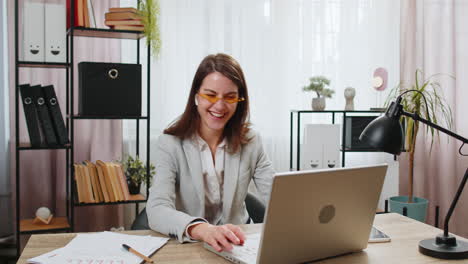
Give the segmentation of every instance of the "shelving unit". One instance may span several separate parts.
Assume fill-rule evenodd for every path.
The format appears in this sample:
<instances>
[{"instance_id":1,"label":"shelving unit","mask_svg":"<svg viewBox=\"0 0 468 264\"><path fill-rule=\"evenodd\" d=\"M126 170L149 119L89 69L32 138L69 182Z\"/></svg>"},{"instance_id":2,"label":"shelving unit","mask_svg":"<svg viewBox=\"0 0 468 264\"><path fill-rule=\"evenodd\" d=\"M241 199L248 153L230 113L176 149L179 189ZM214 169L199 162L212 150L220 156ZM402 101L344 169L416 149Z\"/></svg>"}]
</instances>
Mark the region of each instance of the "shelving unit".
<instances>
[{"instance_id":1,"label":"shelving unit","mask_svg":"<svg viewBox=\"0 0 468 264\"><path fill-rule=\"evenodd\" d=\"M15 87L15 162L16 172L15 176L16 194L16 220L15 218L16 226L15 234L16 236L16 244L17 256L19 256L21 251L20 236L26 234L47 233L54 232L71 231L72 227L70 223L69 206L68 200L64 201L66 205L66 216L55 216L49 225L33 223L33 219L23 218L20 211L21 197L20 175L22 166L21 154L25 151L43 150L63 150L66 154L73 146L71 143L63 146L46 146L32 147L29 142L20 142L19 114L22 103L19 92L19 86L20 82L19 69L24 68L66 69L67 74L71 64L60 62L45 62L23 61L19 59L19 34L20 30L19 25L19 0L15 0L15 56L15 63L14 67L15 75L14 83ZM66 184L68 187L69 174L68 163L64 175L66 178ZM66 196L69 196L67 187ZM69 127L67 123L67 131L69 131Z\"/></svg>"},{"instance_id":2,"label":"shelving unit","mask_svg":"<svg viewBox=\"0 0 468 264\"><path fill-rule=\"evenodd\" d=\"M70 137L71 145L74 145L75 137L74 132L75 122L79 122L83 120L134 120L136 127L136 155L139 156L140 152L139 144L140 142L140 120L146 121L146 158L147 174L150 174L150 168L149 164L150 156L150 82L150 64L150 46L147 47L147 74L146 78L147 98L146 116L83 116L74 112L74 98L77 92L74 88L74 69L78 62L74 59L75 38L79 37L94 38L127 39L136 41L136 64L140 64L140 39L144 37L143 33L139 31L117 30L101 28L72 27L67 30L67 64L71 65L67 69L67 97L68 99L66 113L66 122L70 127ZM149 179L146 183L146 198L143 194L131 195L131 199L127 201L94 203L79 203L77 197L74 176L74 172L72 167L75 162L75 157L74 148L72 147L67 150L67 160L69 156L68 168L70 172L69 186L70 198L70 215L72 232L74 229L74 213L75 207L124 204L136 204L136 213L138 213L138 205L147 201L149 190ZM73 25L74 17L74 4L71 4L71 8L70 25ZM136 0L139 5L140 1ZM73 3L77 0L72 0Z\"/></svg>"},{"instance_id":3,"label":"shelving unit","mask_svg":"<svg viewBox=\"0 0 468 264\"><path fill-rule=\"evenodd\" d=\"M383 113L382 111L367 110L357 111L333 110L316 111L310 110L291 110L290 113L290 170L299 170L300 166L300 153L301 131L301 115L308 114L331 114L331 123L334 124L336 123L336 115L342 115L342 126L341 149L341 159L342 167L346 166L345 165L345 156L346 152L377 152L374 150L360 150L346 149L346 138L345 134L346 128L346 123L345 121L347 116L359 116L359 114L375 114L376 116ZM294 166L294 132L296 132L296 168L292 167ZM294 115L296 115L296 126L294 123ZM296 131L294 131L294 127L296 127Z\"/></svg>"},{"instance_id":4,"label":"shelving unit","mask_svg":"<svg viewBox=\"0 0 468 264\"><path fill-rule=\"evenodd\" d=\"M73 167L75 161L74 134L75 122L82 120L134 120L136 127L136 155L140 155L140 137L140 119L147 122L146 131L147 135L146 152L147 174L149 174L150 146L149 140L150 130L150 47L147 48L147 107L145 116L81 116L74 112L74 96L76 92L74 88L74 68L77 63L74 58L74 38L79 37L125 39L135 40L137 44L136 52L137 64L140 64L140 40L143 36L142 32L137 31L117 30L98 28L70 27L66 33L66 62L36 62L19 60L19 0L15 0L15 93L15 157L16 175L15 179L16 187L16 240L17 256L21 254L20 235L57 232L69 232L74 230L74 207L123 204L136 204L136 209L138 213L138 205L147 201L149 190L149 179L146 183L146 197L141 194L131 196L131 200L107 203L77 203L76 198ZM21 101L19 90L20 79L19 68L33 68L64 69L66 74L65 117L65 123L70 140L69 144L62 146L46 146L32 147L29 142L20 142L19 117ZM33 223L33 219L25 219L20 215L21 197L20 174L22 165L21 152L34 150L64 150L66 166L64 174L66 181L66 216L55 216L49 225ZM70 21L74 21L74 0L72 0ZM62 0L65 4L67 0Z\"/></svg>"},{"instance_id":5,"label":"shelving unit","mask_svg":"<svg viewBox=\"0 0 468 264\"><path fill-rule=\"evenodd\" d=\"M22 67L39 68L66 68L70 66L69 64L65 63L58 63L44 62L40 62L22 61L18 61L18 67Z\"/></svg>"}]
</instances>

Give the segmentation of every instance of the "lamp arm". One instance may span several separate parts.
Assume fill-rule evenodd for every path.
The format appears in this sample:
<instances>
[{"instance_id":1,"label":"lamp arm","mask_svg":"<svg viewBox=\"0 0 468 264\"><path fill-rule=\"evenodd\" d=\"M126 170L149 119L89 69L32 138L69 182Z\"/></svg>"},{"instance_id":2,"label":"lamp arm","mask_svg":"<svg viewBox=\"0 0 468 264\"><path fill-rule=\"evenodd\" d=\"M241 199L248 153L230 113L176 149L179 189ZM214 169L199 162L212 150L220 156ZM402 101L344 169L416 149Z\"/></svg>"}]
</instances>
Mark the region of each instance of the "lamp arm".
<instances>
[{"instance_id":1,"label":"lamp arm","mask_svg":"<svg viewBox=\"0 0 468 264\"><path fill-rule=\"evenodd\" d=\"M439 126L419 116L418 114L405 112L404 110L400 110L401 115L407 116L417 121L419 121L427 125L445 133L463 142L464 143L468 143L468 139L465 138L449 130ZM447 237L449 236L448 228L448 224L450 220L452 214L455 208L466 183L468 179L468 169L467 169L454 198L448 211L444 221L444 236Z\"/></svg>"},{"instance_id":2,"label":"lamp arm","mask_svg":"<svg viewBox=\"0 0 468 264\"><path fill-rule=\"evenodd\" d=\"M407 116L417 121L419 121L442 132L451 136L463 142L468 144L468 139L461 136L449 130L431 122L419 116L418 114L405 112L404 110L401 110L401 115Z\"/></svg>"}]
</instances>

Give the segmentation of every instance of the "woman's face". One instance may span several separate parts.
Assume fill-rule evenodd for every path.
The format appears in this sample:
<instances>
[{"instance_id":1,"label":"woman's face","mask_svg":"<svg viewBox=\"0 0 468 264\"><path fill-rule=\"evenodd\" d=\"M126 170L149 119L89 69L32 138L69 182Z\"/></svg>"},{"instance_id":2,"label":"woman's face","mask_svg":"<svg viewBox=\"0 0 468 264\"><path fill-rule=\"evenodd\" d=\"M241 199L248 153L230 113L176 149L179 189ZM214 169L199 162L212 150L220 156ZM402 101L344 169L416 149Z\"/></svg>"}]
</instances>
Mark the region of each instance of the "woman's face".
<instances>
[{"instance_id":1,"label":"woman's face","mask_svg":"<svg viewBox=\"0 0 468 264\"><path fill-rule=\"evenodd\" d=\"M219 72L212 72L205 77L198 92L195 96L198 102L197 109L201 119L200 128L200 132L203 134L221 133L227 123L234 114L238 103L236 99L239 97L238 92L238 87L229 79Z\"/></svg>"}]
</instances>

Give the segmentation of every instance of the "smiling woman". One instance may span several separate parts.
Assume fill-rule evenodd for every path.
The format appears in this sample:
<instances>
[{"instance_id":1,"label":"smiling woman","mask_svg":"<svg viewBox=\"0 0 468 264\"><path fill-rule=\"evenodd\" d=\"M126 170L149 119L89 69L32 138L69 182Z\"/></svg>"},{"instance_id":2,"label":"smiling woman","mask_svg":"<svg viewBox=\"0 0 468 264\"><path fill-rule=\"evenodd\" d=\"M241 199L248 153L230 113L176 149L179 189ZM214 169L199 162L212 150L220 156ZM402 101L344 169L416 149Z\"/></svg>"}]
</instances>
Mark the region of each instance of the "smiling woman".
<instances>
[{"instance_id":1,"label":"smiling woman","mask_svg":"<svg viewBox=\"0 0 468 264\"><path fill-rule=\"evenodd\" d=\"M238 102L238 88L232 81L219 72L212 72L205 77L199 91L196 96L196 101L197 108L201 121L199 127L199 134L204 140L208 142L212 139L221 138L224 128L236 111ZM200 98L202 98L201 103L198 103ZM215 145L219 142L212 142ZM219 93L222 97L217 97Z\"/></svg>"},{"instance_id":2,"label":"smiling woman","mask_svg":"<svg viewBox=\"0 0 468 264\"><path fill-rule=\"evenodd\" d=\"M232 57L225 54L208 55L200 64L193 81L191 90L185 110L181 117L163 133L185 138L192 137L195 133L199 133L200 135L211 147L220 143L216 141L225 138L232 152L237 151L240 145L248 142L247 134L249 130L248 116L249 112L249 104L247 86L241 67Z\"/></svg>"},{"instance_id":3,"label":"smiling woman","mask_svg":"<svg viewBox=\"0 0 468 264\"><path fill-rule=\"evenodd\" d=\"M249 184L252 179L265 202L269 194L273 173L272 165L264 152L261 139L249 129L249 99L244 75L238 62L226 53L206 56L197 69L184 113L158 138L156 145L156 168L158 174L150 191L147 207L148 221L151 228L161 233L177 238L180 242L201 240L206 242L219 251L232 249L232 244L243 244L245 237L238 224L250 223L250 217L246 209L245 201Z\"/></svg>"}]
</instances>

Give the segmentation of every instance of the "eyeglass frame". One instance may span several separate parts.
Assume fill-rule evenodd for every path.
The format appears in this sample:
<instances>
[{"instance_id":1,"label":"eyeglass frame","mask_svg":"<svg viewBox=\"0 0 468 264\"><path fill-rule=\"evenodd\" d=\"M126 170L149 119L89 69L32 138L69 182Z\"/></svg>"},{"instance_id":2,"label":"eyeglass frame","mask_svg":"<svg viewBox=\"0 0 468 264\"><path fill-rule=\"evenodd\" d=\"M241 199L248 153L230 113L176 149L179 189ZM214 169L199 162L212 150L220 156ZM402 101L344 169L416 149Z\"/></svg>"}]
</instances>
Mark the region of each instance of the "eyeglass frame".
<instances>
[{"instance_id":1,"label":"eyeglass frame","mask_svg":"<svg viewBox=\"0 0 468 264\"><path fill-rule=\"evenodd\" d=\"M227 99L223 97L219 97L214 95L210 95L198 92L199 93L195 93L205 99L211 103L215 104L216 103L220 100L221 100L229 104L232 104L240 102L245 101L245 98L243 97L238 97L234 99ZM229 100L234 100L231 102L227 101Z\"/></svg>"}]
</instances>

